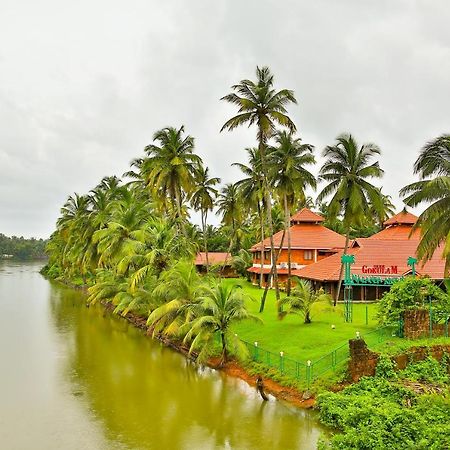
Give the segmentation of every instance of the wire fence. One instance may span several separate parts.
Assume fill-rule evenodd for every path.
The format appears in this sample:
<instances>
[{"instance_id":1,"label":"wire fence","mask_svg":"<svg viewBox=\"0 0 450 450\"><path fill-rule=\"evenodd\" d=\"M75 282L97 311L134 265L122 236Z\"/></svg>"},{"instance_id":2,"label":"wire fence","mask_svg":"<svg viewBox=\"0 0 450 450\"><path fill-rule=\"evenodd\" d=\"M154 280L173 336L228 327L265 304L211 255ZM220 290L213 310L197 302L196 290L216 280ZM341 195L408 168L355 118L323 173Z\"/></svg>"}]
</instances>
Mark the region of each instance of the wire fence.
<instances>
[{"instance_id":1,"label":"wire fence","mask_svg":"<svg viewBox=\"0 0 450 450\"><path fill-rule=\"evenodd\" d=\"M343 363L349 359L349 346L347 341L332 351L313 361L309 360L305 362L298 361L285 356L284 352L275 353L259 347L257 341L253 344L240 339L246 347L251 360L268 368L275 369L282 375L296 379L297 381L306 383L308 388L313 380L317 379L330 370L334 371ZM374 347L395 335L396 327L382 327L370 332L358 336L364 339L369 347Z\"/></svg>"}]
</instances>

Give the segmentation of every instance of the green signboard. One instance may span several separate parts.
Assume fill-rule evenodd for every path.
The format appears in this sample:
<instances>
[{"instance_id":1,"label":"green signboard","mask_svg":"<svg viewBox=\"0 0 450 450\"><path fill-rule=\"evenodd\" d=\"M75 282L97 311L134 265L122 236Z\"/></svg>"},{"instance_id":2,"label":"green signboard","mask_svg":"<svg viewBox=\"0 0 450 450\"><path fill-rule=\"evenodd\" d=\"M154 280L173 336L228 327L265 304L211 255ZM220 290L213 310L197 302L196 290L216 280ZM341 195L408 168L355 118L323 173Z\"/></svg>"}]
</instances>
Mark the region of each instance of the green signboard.
<instances>
[{"instance_id":1,"label":"green signboard","mask_svg":"<svg viewBox=\"0 0 450 450\"><path fill-rule=\"evenodd\" d=\"M378 264L372 267L364 266L362 268L363 275L355 274L351 274L351 267L355 262L355 255L344 254L341 258L341 261L344 267L344 314L346 322L352 322L353 304L353 295L352 290L353 286L392 286L395 282L404 278L404 276L391 276L398 273L398 266L387 266L380 264ZM406 264L411 268L411 272L414 277L416 274L416 267L417 259L413 257L409 257ZM371 275L369 274L377 274L377 276ZM379 275L389 275L384 277Z\"/></svg>"}]
</instances>

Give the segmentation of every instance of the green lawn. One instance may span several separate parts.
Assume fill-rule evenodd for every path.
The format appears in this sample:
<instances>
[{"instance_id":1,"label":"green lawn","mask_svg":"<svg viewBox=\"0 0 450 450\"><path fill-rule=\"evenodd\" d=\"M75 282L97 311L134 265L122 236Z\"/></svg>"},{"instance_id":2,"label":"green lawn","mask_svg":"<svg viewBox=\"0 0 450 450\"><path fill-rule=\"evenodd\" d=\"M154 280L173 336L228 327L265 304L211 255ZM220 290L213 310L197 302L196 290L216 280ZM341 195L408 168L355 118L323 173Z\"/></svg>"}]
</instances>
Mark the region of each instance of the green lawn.
<instances>
[{"instance_id":1,"label":"green lawn","mask_svg":"<svg viewBox=\"0 0 450 450\"><path fill-rule=\"evenodd\" d=\"M234 330L241 339L251 343L258 342L258 347L278 354L282 350L286 358L290 358L302 362L309 360L314 361L343 344L351 338L355 337L358 330L364 338L364 334L374 330L379 326L375 318L376 312L376 304L354 304L353 317L353 323L345 323L343 315L343 305L338 305L334 310L331 306L329 311L320 312L312 315L312 324L304 325L302 316L292 314L287 316L282 320L278 320L275 302L275 294L274 290L269 291L264 312L259 314L260 299L263 291L247 282L239 280L245 290L256 300L248 302L248 309L263 320L263 324L247 321L236 326ZM225 283L236 283L237 279L227 279ZM368 310L368 325L366 325L366 306ZM334 324L336 329L331 329Z\"/></svg>"}]
</instances>

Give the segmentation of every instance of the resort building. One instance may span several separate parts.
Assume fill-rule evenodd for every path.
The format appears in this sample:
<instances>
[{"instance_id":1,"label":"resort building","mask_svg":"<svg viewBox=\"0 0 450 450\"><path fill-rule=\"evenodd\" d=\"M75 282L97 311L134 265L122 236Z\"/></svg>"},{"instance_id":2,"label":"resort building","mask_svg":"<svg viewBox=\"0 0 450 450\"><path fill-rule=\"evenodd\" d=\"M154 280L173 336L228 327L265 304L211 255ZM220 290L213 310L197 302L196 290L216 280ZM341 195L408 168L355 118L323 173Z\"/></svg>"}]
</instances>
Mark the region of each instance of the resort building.
<instances>
[{"instance_id":1,"label":"resort building","mask_svg":"<svg viewBox=\"0 0 450 450\"><path fill-rule=\"evenodd\" d=\"M209 267L214 269L218 269L223 277L227 278L230 277L236 277L237 275L235 271L232 266L232 258L230 254L226 252L208 252L208 257ZM207 273L207 267L206 252L199 252L196 256L194 263L198 272L203 273Z\"/></svg>"},{"instance_id":2,"label":"resort building","mask_svg":"<svg viewBox=\"0 0 450 450\"><path fill-rule=\"evenodd\" d=\"M308 209L304 208L290 218L291 252L291 275L299 275L301 269L321 261L340 251L345 245L345 237L323 226L324 218ZM253 255L253 265L249 270L253 284L258 284L262 273L264 285L269 281L272 264L270 246L270 238L267 238L253 246L250 250ZM273 235L275 251L277 256L276 266L280 283L284 283L287 279L288 269L288 236L283 230Z\"/></svg>"},{"instance_id":3,"label":"resort building","mask_svg":"<svg viewBox=\"0 0 450 450\"><path fill-rule=\"evenodd\" d=\"M378 286L353 286L353 300L378 300L384 291L390 289L389 278L397 278L411 273L413 269L407 262L410 257L415 258L420 238L420 229L412 229L417 220L416 216L404 210L391 218L384 222L384 229L369 238L358 238L351 242L347 253L354 256L354 262L351 266L351 276L359 276L361 280L373 277L384 280L386 285ZM323 287L325 291L334 295L337 288L341 266L341 257L343 252L342 250L327 258L312 265L307 266L296 272L298 277L312 281L315 288ZM441 256L442 248L436 251L431 260L424 264L418 263L414 269L417 275L426 275L438 282L444 279L445 260Z\"/></svg>"}]
</instances>

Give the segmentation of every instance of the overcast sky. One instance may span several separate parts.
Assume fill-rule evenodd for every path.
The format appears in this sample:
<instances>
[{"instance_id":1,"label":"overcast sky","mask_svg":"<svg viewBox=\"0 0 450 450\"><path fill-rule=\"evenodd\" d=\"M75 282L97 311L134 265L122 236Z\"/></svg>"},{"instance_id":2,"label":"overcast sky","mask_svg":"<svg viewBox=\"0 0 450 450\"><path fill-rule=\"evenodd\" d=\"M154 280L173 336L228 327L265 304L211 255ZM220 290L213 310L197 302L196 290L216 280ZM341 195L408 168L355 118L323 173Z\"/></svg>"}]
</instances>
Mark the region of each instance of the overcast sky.
<instances>
[{"instance_id":1,"label":"overcast sky","mask_svg":"<svg viewBox=\"0 0 450 450\"><path fill-rule=\"evenodd\" d=\"M196 148L213 174L228 182L238 180L239 173L229 164L245 160L244 148L255 145L255 130L244 129L219 134L220 127L236 110L218 99L230 91L230 86L244 78L254 78L256 65L268 65L274 74L276 88L294 89L299 104L288 108L303 141L315 145L318 154L342 132L351 132L360 143L375 142L383 149L380 163L386 174L381 184L401 209L398 190L413 179L412 166L422 145L428 140L450 130L450 26L450 3L446 0L343 0L339 1L221 0L146 1L90 0L0 0L0 233L47 238L52 231L61 206L71 192L86 193L105 175L120 175L127 170L132 159L141 155L156 129L184 124L187 132L196 137Z\"/></svg>"}]
</instances>

